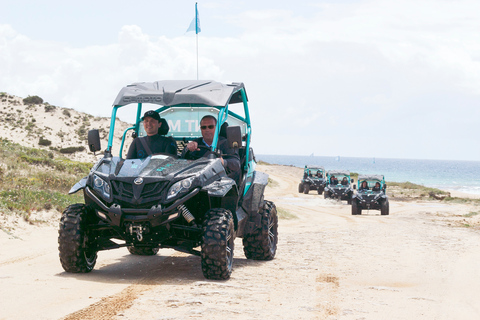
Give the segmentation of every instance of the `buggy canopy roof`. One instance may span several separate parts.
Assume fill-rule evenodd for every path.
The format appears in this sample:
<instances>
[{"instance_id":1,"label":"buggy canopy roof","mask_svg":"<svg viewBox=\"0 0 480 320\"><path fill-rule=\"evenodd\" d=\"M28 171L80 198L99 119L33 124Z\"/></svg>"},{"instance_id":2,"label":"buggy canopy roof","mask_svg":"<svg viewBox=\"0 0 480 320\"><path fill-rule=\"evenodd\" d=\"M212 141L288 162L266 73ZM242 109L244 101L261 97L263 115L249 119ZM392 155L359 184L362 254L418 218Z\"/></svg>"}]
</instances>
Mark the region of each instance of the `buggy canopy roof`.
<instances>
[{"instance_id":1,"label":"buggy canopy roof","mask_svg":"<svg viewBox=\"0 0 480 320\"><path fill-rule=\"evenodd\" d=\"M320 170L325 171L323 166L307 165L304 167L307 169L322 169Z\"/></svg>"},{"instance_id":2,"label":"buggy canopy roof","mask_svg":"<svg viewBox=\"0 0 480 320\"><path fill-rule=\"evenodd\" d=\"M385 178L384 177L383 175L376 175L370 174L372 175L358 175L358 181L363 180L377 180L381 181Z\"/></svg>"},{"instance_id":3,"label":"buggy canopy roof","mask_svg":"<svg viewBox=\"0 0 480 320\"><path fill-rule=\"evenodd\" d=\"M326 173L328 173L328 175L350 175L350 172L347 170L330 170Z\"/></svg>"},{"instance_id":4,"label":"buggy canopy roof","mask_svg":"<svg viewBox=\"0 0 480 320\"><path fill-rule=\"evenodd\" d=\"M113 104L115 106L123 106L132 103L147 103L156 104L164 106L170 106L182 104L202 104L202 105L223 107L229 104L242 102L242 97L239 89L245 88L243 83L224 84L210 80L163 80L165 81L145 82L134 83L121 89Z\"/></svg>"}]
</instances>

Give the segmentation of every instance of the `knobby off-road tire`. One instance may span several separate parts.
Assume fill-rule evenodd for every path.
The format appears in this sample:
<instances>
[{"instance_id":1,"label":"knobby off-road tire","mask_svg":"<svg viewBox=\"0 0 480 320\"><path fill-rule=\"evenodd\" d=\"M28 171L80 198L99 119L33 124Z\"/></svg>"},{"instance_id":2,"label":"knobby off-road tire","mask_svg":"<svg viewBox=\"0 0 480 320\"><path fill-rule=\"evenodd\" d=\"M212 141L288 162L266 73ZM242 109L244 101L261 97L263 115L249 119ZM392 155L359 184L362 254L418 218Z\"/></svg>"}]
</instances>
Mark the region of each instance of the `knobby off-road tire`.
<instances>
[{"instance_id":1,"label":"knobby off-road tire","mask_svg":"<svg viewBox=\"0 0 480 320\"><path fill-rule=\"evenodd\" d=\"M93 214L88 212L87 207L83 204L74 204L67 207L63 213L60 220L58 241L59 245L59 255L62 266L66 272L79 273L86 273L92 271L95 265L97 257L97 251L91 248L92 244L89 240L89 233L87 229L88 221L93 218Z\"/></svg>"},{"instance_id":2,"label":"knobby off-road tire","mask_svg":"<svg viewBox=\"0 0 480 320\"><path fill-rule=\"evenodd\" d=\"M317 190L317 193L320 195L322 195L324 189L321 187L320 186Z\"/></svg>"},{"instance_id":3,"label":"knobby off-road tire","mask_svg":"<svg viewBox=\"0 0 480 320\"><path fill-rule=\"evenodd\" d=\"M301 182L298 187L298 191L299 193L303 193L304 190L304 186Z\"/></svg>"},{"instance_id":4,"label":"knobby off-road tire","mask_svg":"<svg viewBox=\"0 0 480 320\"><path fill-rule=\"evenodd\" d=\"M308 194L310 190L310 185L306 184L304 186L304 191L303 189L304 194Z\"/></svg>"},{"instance_id":5,"label":"knobby off-road tire","mask_svg":"<svg viewBox=\"0 0 480 320\"><path fill-rule=\"evenodd\" d=\"M328 191L324 193L324 199L328 199L330 197L330 193Z\"/></svg>"},{"instance_id":6,"label":"knobby off-road tire","mask_svg":"<svg viewBox=\"0 0 480 320\"><path fill-rule=\"evenodd\" d=\"M134 255L148 256L152 256L157 254L159 250L159 248L153 247L142 247L128 246L127 248L130 253Z\"/></svg>"},{"instance_id":7,"label":"knobby off-road tire","mask_svg":"<svg viewBox=\"0 0 480 320\"><path fill-rule=\"evenodd\" d=\"M388 200L386 200L382 202L381 209L381 215L389 215L389 204Z\"/></svg>"},{"instance_id":8,"label":"knobby off-road tire","mask_svg":"<svg viewBox=\"0 0 480 320\"><path fill-rule=\"evenodd\" d=\"M232 272L234 249L234 243L235 235L233 218L232 214L229 210L221 209L212 209L207 212L203 226L203 231L201 247L201 262L203 275L208 279L219 280L224 280L229 278Z\"/></svg>"},{"instance_id":9,"label":"knobby off-road tire","mask_svg":"<svg viewBox=\"0 0 480 320\"><path fill-rule=\"evenodd\" d=\"M261 215L261 226L252 233L244 235L243 242L245 256L249 259L258 260L272 260L276 253L278 238L278 218L276 208L273 202L269 201L264 201L264 205L260 213Z\"/></svg>"},{"instance_id":10,"label":"knobby off-road tire","mask_svg":"<svg viewBox=\"0 0 480 320\"><path fill-rule=\"evenodd\" d=\"M352 200L352 215L360 215L361 213L361 208L358 207L357 202L355 199L353 202Z\"/></svg>"}]
</instances>

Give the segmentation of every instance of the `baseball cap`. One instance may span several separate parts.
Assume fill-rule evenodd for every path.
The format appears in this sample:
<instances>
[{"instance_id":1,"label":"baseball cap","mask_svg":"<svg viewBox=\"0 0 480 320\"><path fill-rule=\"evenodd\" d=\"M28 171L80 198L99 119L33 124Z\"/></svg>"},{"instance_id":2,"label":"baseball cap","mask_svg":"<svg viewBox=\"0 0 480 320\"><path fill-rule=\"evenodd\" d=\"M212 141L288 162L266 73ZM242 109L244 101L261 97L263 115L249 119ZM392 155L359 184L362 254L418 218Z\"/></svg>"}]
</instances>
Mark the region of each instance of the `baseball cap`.
<instances>
[{"instance_id":1,"label":"baseball cap","mask_svg":"<svg viewBox=\"0 0 480 320\"><path fill-rule=\"evenodd\" d=\"M142 119L143 121L145 117L150 117L158 121L161 121L161 118L157 111L152 110L148 110L150 111L146 111Z\"/></svg>"}]
</instances>

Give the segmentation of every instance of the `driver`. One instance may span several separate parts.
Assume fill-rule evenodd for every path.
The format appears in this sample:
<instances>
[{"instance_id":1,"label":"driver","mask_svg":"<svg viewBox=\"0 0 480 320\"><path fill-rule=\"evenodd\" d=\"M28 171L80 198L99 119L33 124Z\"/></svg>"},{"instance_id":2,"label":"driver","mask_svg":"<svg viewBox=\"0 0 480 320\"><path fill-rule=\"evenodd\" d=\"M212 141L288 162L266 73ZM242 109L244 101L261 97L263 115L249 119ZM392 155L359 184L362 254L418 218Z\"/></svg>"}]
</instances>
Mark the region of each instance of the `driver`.
<instances>
[{"instance_id":1,"label":"driver","mask_svg":"<svg viewBox=\"0 0 480 320\"><path fill-rule=\"evenodd\" d=\"M135 138L129 148L126 158L129 159L141 159L153 154L160 153L164 153L177 156L177 143L171 138L159 135L158 132L162 124L160 115L155 111L152 110L145 112L144 117L142 118L145 131L146 131L147 135L146 137L139 137Z\"/></svg>"},{"instance_id":2,"label":"driver","mask_svg":"<svg viewBox=\"0 0 480 320\"><path fill-rule=\"evenodd\" d=\"M369 190L368 184L367 181L362 181L360 188L360 190Z\"/></svg>"},{"instance_id":3,"label":"driver","mask_svg":"<svg viewBox=\"0 0 480 320\"><path fill-rule=\"evenodd\" d=\"M185 159L197 159L205 155L211 147L214 138L217 121L215 117L211 115L205 115L200 122L200 126L202 137L194 140L188 143L185 148L189 151L185 155ZM228 147L228 141L226 138L219 136L217 144L217 151L221 153L220 158L228 176L236 180L238 174L240 170L240 159L237 150ZM203 148L199 148L199 146L203 146Z\"/></svg>"},{"instance_id":4,"label":"driver","mask_svg":"<svg viewBox=\"0 0 480 320\"><path fill-rule=\"evenodd\" d=\"M349 184L347 178L348 177L343 177L342 182L341 180L341 184L345 186Z\"/></svg>"},{"instance_id":5,"label":"driver","mask_svg":"<svg viewBox=\"0 0 480 320\"><path fill-rule=\"evenodd\" d=\"M334 185L337 185L338 184L338 180L333 174L330 179L330 183Z\"/></svg>"}]
</instances>

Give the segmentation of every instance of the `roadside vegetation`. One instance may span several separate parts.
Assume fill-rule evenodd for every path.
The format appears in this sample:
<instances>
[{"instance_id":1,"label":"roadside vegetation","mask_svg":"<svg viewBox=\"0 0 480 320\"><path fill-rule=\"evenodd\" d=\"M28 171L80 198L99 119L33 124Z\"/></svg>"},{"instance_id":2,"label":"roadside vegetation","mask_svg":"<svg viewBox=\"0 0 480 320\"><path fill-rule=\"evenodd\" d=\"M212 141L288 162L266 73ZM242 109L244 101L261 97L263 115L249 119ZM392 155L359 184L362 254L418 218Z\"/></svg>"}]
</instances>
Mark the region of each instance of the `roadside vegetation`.
<instances>
[{"instance_id":1,"label":"roadside vegetation","mask_svg":"<svg viewBox=\"0 0 480 320\"><path fill-rule=\"evenodd\" d=\"M25 147L5 139L0 139L0 213L7 214L16 214L33 223L29 218L32 212L43 210L56 210L61 213L69 204L83 201L83 195L79 193L72 195L67 195L70 188L83 177L88 174L92 164L72 161L64 157L58 152Z\"/></svg>"}]
</instances>

